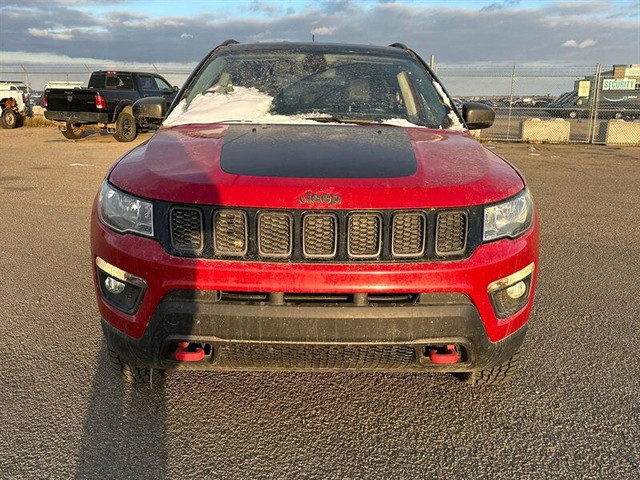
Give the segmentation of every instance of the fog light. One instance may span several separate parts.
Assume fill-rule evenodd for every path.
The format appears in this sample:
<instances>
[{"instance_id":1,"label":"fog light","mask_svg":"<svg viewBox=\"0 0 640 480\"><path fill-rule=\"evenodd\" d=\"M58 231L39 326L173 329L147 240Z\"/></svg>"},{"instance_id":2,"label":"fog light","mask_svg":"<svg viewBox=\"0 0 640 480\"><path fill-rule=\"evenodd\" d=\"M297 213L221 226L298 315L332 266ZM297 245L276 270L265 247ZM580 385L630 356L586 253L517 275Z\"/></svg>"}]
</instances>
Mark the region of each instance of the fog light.
<instances>
[{"instance_id":1,"label":"fog light","mask_svg":"<svg viewBox=\"0 0 640 480\"><path fill-rule=\"evenodd\" d=\"M522 281L521 281L511 286L506 289L506 294L512 299L517 299L523 296L527 289L526 284Z\"/></svg>"},{"instance_id":2,"label":"fog light","mask_svg":"<svg viewBox=\"0 0 640 480\"><path fill-rule=\"evenodd\" d=\"M496 316L500 318L505 318L514 314L523 309L527 304L529 300L535 264L533 263L523 269L513 274L491 283L488 287L488 291Z\"/></svg>"},{"instance_id":3,"label":"fog light","mask_svg":"<svg viewBox=\"0 0 640 480\"><path fill-rule=\"evenodd\" d=\"M146 282L141 278L127 272L97 257L96 260L98 285L101 296L104 301L114 307L126 313L131 314L136 312L141 302L147 287Z\"/></svg>"},{"instance_id":4,"label":"fog light","mask_svg":"<svg viewBox=\"0 0 640 480\"><path fill-rule=\"evenodd\" d=\"M123 292L125 288L125 284L119 281L114 278L109 276L104 280L105 287L110 293L115 294L119 294Z\"/></svg>"}]
</instances>

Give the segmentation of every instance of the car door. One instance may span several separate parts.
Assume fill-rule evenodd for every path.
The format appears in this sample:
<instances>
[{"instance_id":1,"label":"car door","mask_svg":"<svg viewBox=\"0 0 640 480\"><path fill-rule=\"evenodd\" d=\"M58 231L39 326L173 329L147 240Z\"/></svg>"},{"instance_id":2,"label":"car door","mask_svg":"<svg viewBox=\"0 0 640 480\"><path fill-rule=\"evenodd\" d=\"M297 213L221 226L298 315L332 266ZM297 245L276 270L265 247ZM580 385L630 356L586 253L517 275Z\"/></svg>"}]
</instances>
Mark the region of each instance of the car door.
<instances>
[{"instance_id":1,"label":"car door","mask_svg":"<svg viewBox=\"0 0 640 480\"><path fill-rule=\"evenodd\" d=\"M156 75L154 79L158 89L169 105L175 97L178 90L177 88L170 85L166 80L161 77Z\"/></svg>"}]
</instances>

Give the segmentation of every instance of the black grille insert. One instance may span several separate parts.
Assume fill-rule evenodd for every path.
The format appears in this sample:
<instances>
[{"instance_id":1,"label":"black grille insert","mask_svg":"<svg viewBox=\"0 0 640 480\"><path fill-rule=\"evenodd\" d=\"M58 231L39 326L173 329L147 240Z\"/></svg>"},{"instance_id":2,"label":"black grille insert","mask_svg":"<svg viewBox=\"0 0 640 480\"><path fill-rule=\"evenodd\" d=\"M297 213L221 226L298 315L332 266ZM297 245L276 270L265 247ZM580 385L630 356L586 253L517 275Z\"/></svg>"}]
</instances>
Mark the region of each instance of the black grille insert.
<instances>
[{"instance_id":1,"label":"black grille insert","mask_svg":"<svg viewBox=\"0 0 640 480\"><path fill-rule=\"evenodd\" d=\"M426 217L424 213L418 212L409 212L407 213L398 213L394 215L393 220L392 247L392 253L394 257L419 257L424 254L426 246Z\"/></svg>"},{"instance_id":2,"label":"black grille insert","mask_svg":"<svg viewBox=\"0 0 640 480\"><path fill-rule=\"evenodd\" d=\"M245 212L240 210L223 209L225 210L217 210L214 214L214 250L216 254L232 256L242 256L246 254L247 250L247 217Z\"/></svg>"},{"instance_id":3,"label":"black grille insert","mask_svg":"<svg viewBox=\"0 0 640 480\"><path fill-rule=\"evenodd\" d=\"M293 220L291 214L284 212L260 212L258 216L258 244L259 254L266 257L286 258L291 256L292 250L292 236Z\"/></svg>"},{"instance_id":4,"label":"black grille insert","mask_svg":"<svg viewBox=\"0 0 640 480\"><path fill-rule=\"evenodd\" d=\"M379 256L381 252L382 217L376 213L356 213L350 215L348 219L348 256L355 258L374 258Z\"/></svg>"},{"instance_id":5,"label":"black grille insert","mask_svg":"<svg viewBox=\"0 0 640 480\"><path fill-rule=\"evenodd\" d=\"M337 220L335 215L330 213L306 213L303 218L303 234L302 239L304 255L309 258L331 258L336 256L337 250Z\"/></svg>"},{"instance_id":6,"label":"black grille insert","mask_svg":"<svg viewBox=\"0 0 640 480\"><path fill-rule=\"evenodd\" d=\"M450 256L463 254L466 248L467 236L467 213L462 211L454 212L438 212L437 219L436 246L435 247L437 255L442 256Z\"/></svg>"},{"instance_id":7,"label":"black grille insert","mask_svg":"<svg viewBox=\"0 0 640 480\"><path fill-rule=\"evenodd\" d=\"M172 246L177 250L187 252L198 253L202 251L203 245L203 220L201 211L194 208L188 208L176 207L171 210L170 217L171 215L170 229Z\"/></svg>"}]
</instances>

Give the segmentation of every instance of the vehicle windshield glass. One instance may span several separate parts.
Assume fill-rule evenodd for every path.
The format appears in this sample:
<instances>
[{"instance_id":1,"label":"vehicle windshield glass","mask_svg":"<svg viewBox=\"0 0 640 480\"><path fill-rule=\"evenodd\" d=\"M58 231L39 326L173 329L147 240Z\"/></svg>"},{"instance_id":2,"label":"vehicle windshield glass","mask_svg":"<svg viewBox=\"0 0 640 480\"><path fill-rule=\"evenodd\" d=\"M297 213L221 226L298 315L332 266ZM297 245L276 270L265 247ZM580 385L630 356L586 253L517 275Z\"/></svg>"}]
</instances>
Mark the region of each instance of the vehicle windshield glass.
<instances>
[{"instance_id":1,"label":"vehicle windshield glass","mask_svg":"<svg viewBox=\"0 0 640 480\"><path fill-rule=\"evenodd\" d=\"M212 58L187 90L184 97L164 122L165 126L199 123L225 123L242 122L265 123L381 123L405 126L419 126L460 130L462 126L442 89L414 59L370 54L346 53L300 53L283 50L220 54Z\"/></svg>"}]
</instances>

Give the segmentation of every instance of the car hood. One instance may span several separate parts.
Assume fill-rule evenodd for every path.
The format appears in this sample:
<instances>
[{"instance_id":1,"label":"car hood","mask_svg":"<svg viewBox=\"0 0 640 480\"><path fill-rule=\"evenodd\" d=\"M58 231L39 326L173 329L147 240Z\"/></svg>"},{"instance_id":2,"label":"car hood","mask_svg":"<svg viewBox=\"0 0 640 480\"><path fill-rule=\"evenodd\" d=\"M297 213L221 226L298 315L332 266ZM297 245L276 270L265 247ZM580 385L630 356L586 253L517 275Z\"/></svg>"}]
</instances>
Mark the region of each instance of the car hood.
<instances>
[{"instance_id":1,"label":"car hood","mask_svg":"<svg viewBox=\"0 0 640 480\"><path fill-rule=\"evenodd\" d=\"M129 152L112 169L109 179L116 186L137 196L173 202L272 208L419 208L454 207L494 202L515 194L525 187L522 179L511 165L483 147L466 132L388 126L334 125L230 125L214 124L162 128L148 141Z\"/></svg>"}]
</instances>

